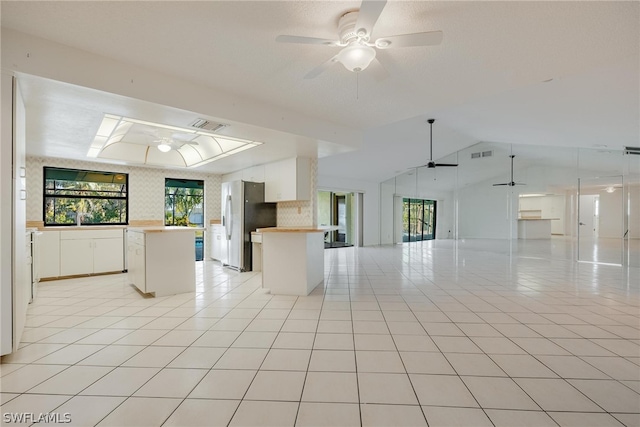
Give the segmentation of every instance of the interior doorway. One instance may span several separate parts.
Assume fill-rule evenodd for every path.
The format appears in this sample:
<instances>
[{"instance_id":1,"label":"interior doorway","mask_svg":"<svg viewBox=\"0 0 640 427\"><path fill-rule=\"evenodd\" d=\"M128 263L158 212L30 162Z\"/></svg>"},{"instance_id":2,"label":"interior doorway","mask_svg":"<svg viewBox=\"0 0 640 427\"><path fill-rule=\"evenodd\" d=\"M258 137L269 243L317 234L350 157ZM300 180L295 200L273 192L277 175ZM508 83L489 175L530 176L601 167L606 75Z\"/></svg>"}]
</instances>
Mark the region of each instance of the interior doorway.
<instances>
[{"instance_id":1,"label":"interior doorway","mask_svg":"<svg viewBox=\"0 0 640 427\"><path fill-rule=\"evenodd\" d=\"M624 241L624 204L622 186L622 176L611 176L608 177L580 178L578 188L578 261L582 262L623 265Z\"/></svg>"},{"instance_id":2,"label":"interior doorway","mask_svg":"<svg viewBox=\"0 0 640 427\"><path fill-rule=\"evenodd\" d=\"M325 230L325 249L345 247L361 246L362 224L362 194L353 192L318 191L318 221L319 227Z\"/></svg>"}]
</instances>

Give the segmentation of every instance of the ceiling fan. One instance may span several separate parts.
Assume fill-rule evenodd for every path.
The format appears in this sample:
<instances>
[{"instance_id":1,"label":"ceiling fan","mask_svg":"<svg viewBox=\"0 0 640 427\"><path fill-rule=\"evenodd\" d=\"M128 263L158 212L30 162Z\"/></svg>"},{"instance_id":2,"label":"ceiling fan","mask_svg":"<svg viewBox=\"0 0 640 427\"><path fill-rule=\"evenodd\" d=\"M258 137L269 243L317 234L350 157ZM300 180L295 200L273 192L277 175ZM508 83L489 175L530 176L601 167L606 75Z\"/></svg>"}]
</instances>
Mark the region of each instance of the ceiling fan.
<instances>
[{"instance_id":1,"label":"ceiling fan","mask_svg":"<svg viewBox=\"0 0 640 427\"><path fill-rule=\"evenodd\" d=\"M435 119L428 119L427 121L430 126L430 154L428 163L419 167L435 168L438 167L457 167L459 164L437 163L433 161L433 134L432 132L433 128L433 124L435 121Z\"/></svg>"},{"instance_id":2,"label":"ceiling fan","mask_svg":"<svg viewBox=\"0 0 640 427\"><path fill-rule=\"evenodd\" d=\"M199 145L198 142L189 140L182 139L178 134L173 134L172 137L161 137L158 139L154 140L154 143L158 144L157 147L161 152L168 152L172 149L178 149L185 145ZM193 135L190 136L193 137Z\"/></svg>"},{"instance_id":3,"label":"ceiling fan","mask_svg":"<svg viewBox=\"0 0 640 427\"><path fill-rule=\"evenodd\" d=\"M514 173L513 160L515 156L516 155L510 155L511 163L511 178L510 182L504 183L493 184L493 186L508 186L525 185L527 184L522 183L518 183L514 182Z\"/></svg>"},{"instance_id":4,"label":"ceiling fan","mask_svg":"<svg viewBox=\"0 0 640 427\"><path fill-rule=\"evenodd\" d=\"M437 45L441 43L443 35L442 31L435 31L384 37L371 41L371 36L374 26L386 4L386 0L363 0L359 10L347 12L340 19L338 23L339 40L334 40L310 37L287 35L281 35L276 38L276 42L285 43L312 44L336 47L342 47L342 50L325 62L313 69L303 77L307 79L315 78L336 62L340 62L350 71L357 73L364 70L374 61L379 64L385 74L386 72L376 58L377 49L383 49Z\"/></svg>"}]
</instances>

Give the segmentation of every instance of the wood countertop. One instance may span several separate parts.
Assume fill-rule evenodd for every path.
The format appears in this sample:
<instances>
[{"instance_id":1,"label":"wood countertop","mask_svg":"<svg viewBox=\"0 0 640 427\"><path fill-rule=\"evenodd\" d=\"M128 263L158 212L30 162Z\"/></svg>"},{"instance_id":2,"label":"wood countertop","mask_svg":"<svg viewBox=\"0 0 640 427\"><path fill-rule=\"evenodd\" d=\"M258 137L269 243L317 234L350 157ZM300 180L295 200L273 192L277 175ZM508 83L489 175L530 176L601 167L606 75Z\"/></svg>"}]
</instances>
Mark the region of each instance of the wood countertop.
<instances>
[{"instance_id":1,"label":"wood countertop","mask_svg":"<svg viewBox=\"0 0 640 427\"><path fill-rule=\"evenodd\" d=\"M309 228L301 227L269 227L267 228L261 228L256 230L257 233L271 233L275 232L286 233L319 233L324 232L324 230L308 227Z\"/></svg>"}]
</instances>

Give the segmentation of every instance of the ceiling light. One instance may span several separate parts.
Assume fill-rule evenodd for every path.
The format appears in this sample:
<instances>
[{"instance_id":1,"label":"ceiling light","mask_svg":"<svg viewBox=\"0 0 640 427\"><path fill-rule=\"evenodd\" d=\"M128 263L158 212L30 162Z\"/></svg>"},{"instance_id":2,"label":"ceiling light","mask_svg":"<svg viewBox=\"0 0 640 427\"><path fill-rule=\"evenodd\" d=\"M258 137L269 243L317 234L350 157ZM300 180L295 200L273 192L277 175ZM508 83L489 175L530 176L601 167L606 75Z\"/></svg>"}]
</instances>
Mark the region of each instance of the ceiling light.
<instances>
[{"instance_id":1,"label":"ceiling light","mask_svg":"<svg viewBox=\"0 0 640 427\"><path fill-rule=\"evenodd\" d=\"M158 150L162 151L160 152L165 152L165 153L170 151L171 150L171 146L167 143L165 143L163 142L157 146Z\"/></svg>"},{"instance_id":2,"label":"ceiling light","mask_svg":"<svg viewBox=\"0 0 640 427\"><path fill-rule=\"evenodd\" d=\"M605 189L605 190L607 193L611 193L615 192L615 188L612 186L610 186Z\"/></svg>"},{"instance_id":3,"label":"ceiling light","mask_svg":"<svg viewBox=\"0 0 640 427\"><path fill-rule=\"evenodd\" d=\"M338 53L337 58L349 71L355 72L359 72L367 68L376 55L375 49L369 46L361 44L356 42L351 44L343 49Z\"/></svg>"}]
</instances>

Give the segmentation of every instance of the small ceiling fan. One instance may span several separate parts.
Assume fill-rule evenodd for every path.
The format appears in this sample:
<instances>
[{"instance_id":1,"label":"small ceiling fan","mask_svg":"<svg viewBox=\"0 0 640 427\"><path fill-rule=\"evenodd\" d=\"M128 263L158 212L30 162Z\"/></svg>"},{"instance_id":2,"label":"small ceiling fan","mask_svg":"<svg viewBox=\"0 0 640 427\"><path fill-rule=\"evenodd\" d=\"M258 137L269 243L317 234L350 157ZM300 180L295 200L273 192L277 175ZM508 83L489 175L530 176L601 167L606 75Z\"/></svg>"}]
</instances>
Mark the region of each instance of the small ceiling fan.
<instances>
[{"instance_id":1,"label":"small ceiling fan","mask_svg":"<svg viewBox=\"0 0 640 427\"><path fill-rule=\"evenodd\" d=\"M508 186L525 185L527 184L522 183L518 183L514 182L514 171L513 160L515 156L516 155L510 155L511 163L511 178L510 182L504 183L493 184L493 186Z\"/></svg>"},{"instance_id":2,"label":"small ceiling fan","mask_svg":"<svg viewBox=\"0 0 640 427\"><path fill-rule=\"evenodd\" d=\"M276 38L276 42L285 43L312 44L336 47L342 47L342 50L325 62L313 69L303 77L307 79L315 78L336 62L340 62L350 71L357 73L364 70L374 61L379 64L383 74L387 73L376 58L377 49L383 49L437 45L441 43L443 35L442 31L435 31L391 36L379 38L374 41L370 39L374 26L386 4L386 0L363 0L359 10L347 12L340 19L338 25L339 40L334 40L310 37L287 35L281 35Z\"/></svg>"},{"instance_id":3,"label":"small ceiling fan","mask_svg":"<svg viewBox=\"0 0 640 427\"><path fill-rule=\"evenodd\" d=\"M175 134L170 137L161 137L153 142L157 144L158 151L159 150L162 152L167 152L172 149L178 149L185 145L199 145L197 141L185 140L178 136L180 134ZM193 137L193 135L190 136Z\"/></svg>"},{"instance_id":4,"label":"small ceiling fan","mask_svg":"<svg viewBox=\"0 0 640 427\"><path fill-rule=\"evenodd\" d=\"M433 159L433 124L435 121L435 119L428 119L427 121L430 126L430 151L429 162L426 164L417 167L437 168L435 167L457 167L459 164L438 163L434 162Z\"/></svg>"}]
</instances>

